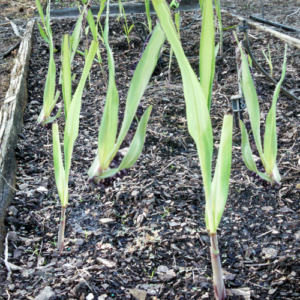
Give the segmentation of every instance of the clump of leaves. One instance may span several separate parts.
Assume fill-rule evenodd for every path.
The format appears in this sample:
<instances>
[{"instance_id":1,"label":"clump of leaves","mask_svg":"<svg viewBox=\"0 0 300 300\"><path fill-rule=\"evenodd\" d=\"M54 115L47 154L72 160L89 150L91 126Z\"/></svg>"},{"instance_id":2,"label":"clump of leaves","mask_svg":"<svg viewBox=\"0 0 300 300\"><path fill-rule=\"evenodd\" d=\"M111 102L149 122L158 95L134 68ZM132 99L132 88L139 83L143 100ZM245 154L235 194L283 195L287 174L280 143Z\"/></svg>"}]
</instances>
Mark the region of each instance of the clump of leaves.
<instances>
[{"instance_id":1,"label":"clump of leaves","mask_svg":"<svg viewBox=\"0 0 300 300\"><path fill-rule=\"evenodd\" d=\"M130 168L137 160L142 150L144 142L146 130L146 126L149 118L152 107L148 107L139 121L136 132L131 143L124 156L117 168L110 165L115 157L130 127L143 94L148 84L149 80L156 65L160 51L165 39L164 34L160 26L156 26L149 42L134 73L130 86L127 97L124 116L121 128L118 137L117 134L118 126L119 96L115 81L115 69L113 57L108 41L108 5L107 7L107 15L104 33L104 40L108 55L109 79L105 105L101 123L99 128L98 145L98 153L91 167L88 172L90 179L97 183L106 178L112 177L122 170Z\"/></svg>"},{"instance_id":2,"label":"clump of leaves","mask_svg":"<svg viewBox=\"0 0 300 300\"><path fill-rule=\"evenodd\" d=\"M243 122L240 121L242 136L242 153L244 161L248 169L257 174L261 178L274 184L276 182L278 183L282 180L278 170L276 162L277 152L277 142L276 119L276 107L281 85L284 79L286 70L286 58L287 46L285 50L282 75L274 91L272 104L267 116L265 124L264 142L262 147L260 131L260 112L258 98L256 91L246 58L239 45L242 58L242 75L241 84L247 107L255 142L260 158L265 170L265 173L259 171L253 158L247 130Z\"/></svg>"}]
</instances>

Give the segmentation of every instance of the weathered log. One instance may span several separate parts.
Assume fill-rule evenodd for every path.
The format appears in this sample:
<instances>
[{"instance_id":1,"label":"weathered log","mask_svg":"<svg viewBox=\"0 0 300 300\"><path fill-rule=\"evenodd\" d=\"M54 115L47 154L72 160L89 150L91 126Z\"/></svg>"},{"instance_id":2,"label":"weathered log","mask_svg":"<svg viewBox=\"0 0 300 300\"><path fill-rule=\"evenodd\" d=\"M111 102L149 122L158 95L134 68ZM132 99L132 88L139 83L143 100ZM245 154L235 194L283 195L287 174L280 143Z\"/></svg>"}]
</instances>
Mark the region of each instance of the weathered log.
<instances>
[{"instance_id":1,"label":"weathered log","mask_svg":"<svg viewBox=\"0 0 300 300\"><path fill-rule=\"evenodd\" d=\"M0 110L0 254L3 249L4 234L5 230L4 223L4 219L6 215L7 208L13 196L15 184L16 166L15 150L18 139L18 135L21 131L23 123L23 114L27 101L27 73L31 50L33 29L35 21L31 20L27 24L23 39L20 45L19 50L14 62L14 66L11 72L10 85L3 103Z\"/></svg>"}]
</instances>

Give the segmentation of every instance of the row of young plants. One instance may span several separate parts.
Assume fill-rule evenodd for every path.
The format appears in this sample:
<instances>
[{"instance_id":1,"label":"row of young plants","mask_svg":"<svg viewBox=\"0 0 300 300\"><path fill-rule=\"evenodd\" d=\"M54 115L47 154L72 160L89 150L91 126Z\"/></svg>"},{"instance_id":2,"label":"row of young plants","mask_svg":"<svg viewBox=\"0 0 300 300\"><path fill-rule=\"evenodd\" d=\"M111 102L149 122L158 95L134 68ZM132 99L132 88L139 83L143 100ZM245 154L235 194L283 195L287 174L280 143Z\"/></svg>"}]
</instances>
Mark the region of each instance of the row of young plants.
<instances>
[{"instance_id":1,"label":"row of young plants","mask_svg":"<svg viewBox=\"0 0 300 300\"><path fill-rule=\"evenodd\" d=\"M123 122L118 136L118 125L119 96L115 81L115 68L113 55L108 40L109 3L101 0L99 12L95 21L89 8L89 2L84 6L75 26L72 36L64 35L62 42L62 66L60 78L64 103L65 123L63 134L63 157L61 151L58 123L53 122L60 116L60 109L54 118L50 116L59 96L55 89L56 66L54 60L54 49L49 15L50 7L48 5L46 18L44 17L40 3L36 0L42 23L39 27L42 36L49 45L50 53L49 67L45 86L43 107L37 122L41 124L52 123L54 168L57 188L62 207L58 243L59 254L62 254L66 219L66 209L68 202L68 181L74 144L78 135L82 93L96 54L106 83L106 78L98 45L103 42L107 52L109 72L105 105L99 130L97 155L88 172L90 180L98 182L131 167L141 154L145 138L147 125L152 107L148 107L139 122L133 139L119 166L115 169L109 166L116 155L126 135L135 116L139 104L159 58L166 38L170 45L170 63L174 51L181 71L186 108L188 130L196 145L202 174L206 203L205 212L206 228L210 236L214 289L216 299L225 299L226 295L217 237L217 231L227 200L231 167L233 119L231 115L224 116L219 150L214 175L212 166L213 146L213 135L210 114L215 67L215 58L216 54L214 21L212 0L199 0L202 14L202 25L200 43L199 68L200 82L186 57L180 41L180 13L175 14L175 27L169 5L163 0L151 0L159 20L152 32L152 26L148 1L146 1L146 11L148 19L148 28L151 36L134 72L127 96ZM276 105L281 85L285 75L286 59L284 59L282 77L275 90L272 105L266 119L264 141L262 146L260 134L260 112L257 94L249 68L248 62L240 44L238 43L242 59L241 84L247 107L254 139L266 173L259 172L252 154L247 131L244 124L240 122L242 137L242 155L247 168L256 173L263 179L273 184L281 180L276 163L277 151L276 116ZM86 34L91 31L93 38L90 47L86 43L85 57L85 63L80 81L74 94L72 96L72 77L71 66L81 38L85 17L89 26L83 30ZM106 18L104 31L100 23L100 17L104 9L106 4ZM220 2L215 0L218 19L221 25ZM132 27L128 28L127 21L124 28L128 40ZM122 11L125 17L124 7Z\"/></svg>"}]
</instances>

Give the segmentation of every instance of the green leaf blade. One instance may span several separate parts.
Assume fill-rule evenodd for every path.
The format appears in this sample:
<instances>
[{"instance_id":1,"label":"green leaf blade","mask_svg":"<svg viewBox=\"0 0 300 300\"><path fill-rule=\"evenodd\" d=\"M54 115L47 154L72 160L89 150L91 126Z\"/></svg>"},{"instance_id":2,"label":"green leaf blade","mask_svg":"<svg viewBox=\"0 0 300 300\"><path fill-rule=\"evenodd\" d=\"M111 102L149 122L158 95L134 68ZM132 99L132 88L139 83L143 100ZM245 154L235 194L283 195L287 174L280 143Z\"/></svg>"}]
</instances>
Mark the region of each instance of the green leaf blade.
<instances>
[{"instance_id":1,"label":"green leaf blade","mask_svg":"<svg viewBox=\"0 0 300 300\"><path fill-rule=\"evenodd\" d=\"M210 228L210 233L216 233L218 227L223 213L224 211L227 199L229 187L229 183L231 168L232 146L232 131L233 119L231 115L224 116L221 138L219 151L218 155L216 168L212 185L212 191L211 195L212 199L214 220L214 228Z\"/></svg>"},{"instance_id":2,"label":"green leaf blade","mask_svg":"<svg viewBox=\"0 0 300 300\"><path fill-rule=\"evenodd\" d=\"M207 105L207 100L200 84L184 53L173 23L169 9L165 1L161 0L153 0L152 2L159 19L160 23L175 54L181 71L183 83L184 95L186 103L186 111L188 123L188 130L196 144L202 172L206 199L207 203L210 201L211 183L211 166L213 146L212 131L211 122ZM210 212L209 218L213 223L213 218Z\"/></svg>"},{"instance_id":3,"label":"green leaf blade","mask_svg":"<svg viewBox=\"0 0 300 300\"><path fill-rule=\"evenodd\" d=\"M66 204L65 193L64 189L65 185L64 168L62 158L60 143L59 135L58 126L55 122L52 126L53 146L53 157L55 174L55 178L59 196L61 201L62 205Z\"/></svg>"},{"instance_id":4,"label":"green leaf blade","mask_svg":"<svg viewBox=\"0 0 300 300\"><path fill-rule=\"evenodd\" d=\"M107 15L105 27L104 32L104 40L107 52L109 72L109 79L105 105L101 122L99 129L98 144L98 156L100 163L100 167L102 171L106 169L109 165L109 163L105 163L107 159L115 144L118 126L119 96L115 81L115 68L113 55L109 45L108 38L108 22L109 16ZM108 14L108 10L109 6L107 6L107 14Z\"/></svg>"},{"instance_id":5,"label":"green leaf blade","mask_svg":"<svg viewBox=\"0 0 300 300\"><path fill-rule=\"evenodd\" d=\"M64 143L65 165L65 174L66 182L68 182L69 172L74 143L78 135L79 125L79 121L81 106L81 100L84 87L87 78L95 55L98 47L98 42L92 41L88 54L86 58L84 67L81 78L70 105L68 113L68 117L66 122L64 138Z\"/></svg>"},{"instance_id":6,"label":"green leaf blade","mask_svg":"<svg viewBox=\"0 0 300 300\"><path fill-rule=\"evenodd\" d=\"M136 162L140 155L142 151L144 144L146 132L146 128L148 121L152 108L150 105L144 113L138 125L136 132L128 150L128 151L122 161L118 169L120 170L129 168Z\"/></svg>"},{"instance_id":7,"label":"green leaf blade","mask_svg":"<svg viewBox=\"0 0 300 300\"><path fill-rule=\"evenodd\" d=\"M63 64L62 68L63 76L62 87L64 104L65 108L65 120L67 120L67 116L70 104L71 104L71 93L72 89L71 80L71 73L69 45L69 39L68 35L65 35L63 41Z\"/></svg>"},{"instance_id":8,"label":"green leaf blade","mask_svg":"<svg viewBox=\"0 0 300 300\"><path fill-rule=\"evenodd\" d=\"M276 110L277 102L281 86L285 76L286 68L286 60L287 46L285 49L284 61L282 69L282 75L280 80L276 86L273 97L272 104L267 116L266 120L264 140L264 152L266 161L272 173L268 175L276 174L276 178L280 180L280 176L278 170L273 170L276 164L277 150L277 143L276 120Z\"/></svg>"},{"instance_id":9,"label":"green leaf blade","mask_svg":"<svg viewBox=\"0 0 300 300\"><path fill-rule=\"evenodd\" d=\"M148 85L151 76L159 58L160 50L165 40L165 36L160 26L156 26L153 31L152 35L148 44L137 66L132 79L131 82L126 100L126 105L125 109L123 122L121 127L120 132L115 145L107 159L105 163L105 166L109 165L110 162L116 154L122 143L129 129L139 104L144 93Z\"/></svg>"},{"instance_id":10,"label":"green leaf blade","mask_svg":"<svg viewBox=\"0 0 300 300\"><path fill-rule=\"evenodd\" d=\"M215 71L215 39L214 24L213 13L212 0L207 0L209 1L204 1L202 13L203 13L203 18L201 34L200 45L200 59L199 64L200 70L199 75L200 73L200 82L205 95L207 100L207 106L210 111L211 101L212 89Z\"/></svg>"}]
</instances>

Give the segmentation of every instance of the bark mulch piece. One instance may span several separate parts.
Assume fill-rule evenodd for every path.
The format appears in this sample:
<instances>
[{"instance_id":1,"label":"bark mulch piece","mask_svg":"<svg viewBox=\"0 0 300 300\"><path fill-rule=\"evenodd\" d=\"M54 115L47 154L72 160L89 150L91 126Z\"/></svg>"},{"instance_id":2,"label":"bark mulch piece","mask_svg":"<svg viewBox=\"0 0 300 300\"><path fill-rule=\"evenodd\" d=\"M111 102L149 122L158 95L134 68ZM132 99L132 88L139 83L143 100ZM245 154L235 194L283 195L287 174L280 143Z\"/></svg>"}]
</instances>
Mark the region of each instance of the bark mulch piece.
<instances>
[{"instance_id":1,"label":"bark mulch piece","mask_svg":"<svg viewBox=\"0 0 300 300\"><path fill-rule=\"evenodd\" d=\"M18 164L16 194L7 214L6 224L9 231L7 259L20 269L13 270L11 281L7 281L7 272L1 260L0 285L3 299L32 299L46 294L48 299L134 299L201 299L213 299L212 274L209 249L209 238L206 232L204 216L205 199L196 147L188 133L179 65L173 60L170 85L168 85L168 58L163 56L164 68L155 70L141 103L144 109L153 104L153 109L147 129L147 136L143 153L128 175L114 181L111 186L104 188L88 184L87 172L96 154L98 129L106 94L106 90L99 66L95 62L91 72L91 86L87 82L83 97L79 134L74 151L69 183L70 197L67 213L66 238L63 255L58 257L56 244L60 214L60 204L55 184L52 156L52 131L36 125L36 120L41 108L49 55L49 50L35 29L36 38L29 68L28 88L29 98L24 117L24 128L17 149ZM280 93L277 112L278 138L278 166L284 182L279 186L266 186L259 179L251 177L242 160L240 134L236 128L234 133L232 171L228 201L218 234L226 285L230 299L271 299L296 299L300 297L299 280L299 215L300 211L299 198L300 105ZM224 32L224 57L217 62L217 78L218 86L214 88L211 112L215 146L213 160L215 166L223 115L232 111L230 97L238 92L234 47L231 43L231 32ZM133 66L141 52L143 44L132 30L132 50L128 53L126 39L122 34L122 21L110 18L109 43L113 49L116 67L116 82L120 97L120 116L123 111ZM263 58L262 49L266 49L269 42L273 57L283 55L285 43L263 32L250 30L254 55L259 59ZM181 33L182 44L194 70L198 74L199 39L201 24L198 20L190 29ZM253 70L261 108L261 119L263 124L272 100L274 88L258 71ZM299 57L288 59L286 77L283 86L290 90L299 88ZM52 24L55 43L59 46L62 34L71 31L75 21L63 20ZM85 60L78 55L75 60L73 72L80 74ZM195 15L191 13L183 13L182 27L189 25ZM274 67L275 80L280 78L282 60L278 60ZM229 27L239 24L233 19L224 18L224 26ZM106 53L102 44L101 50L106 73L107 69ZM57 66L60 67L60 51L55 56ZM64 116L59 119L60 132L64 125ZM295 53L296 49L289 47L288 54ZM163 54L169 55L168 43ZM83 51L85 37L79 47ZM147 22L145 18L138 17L139 21Z\"/></svg>"}]
</instances>

